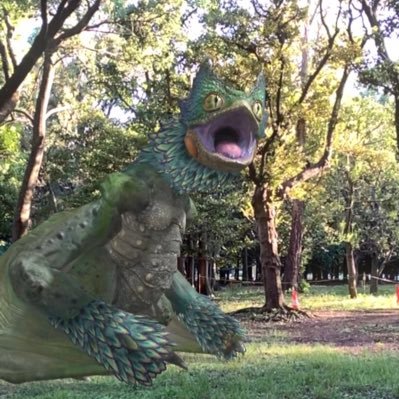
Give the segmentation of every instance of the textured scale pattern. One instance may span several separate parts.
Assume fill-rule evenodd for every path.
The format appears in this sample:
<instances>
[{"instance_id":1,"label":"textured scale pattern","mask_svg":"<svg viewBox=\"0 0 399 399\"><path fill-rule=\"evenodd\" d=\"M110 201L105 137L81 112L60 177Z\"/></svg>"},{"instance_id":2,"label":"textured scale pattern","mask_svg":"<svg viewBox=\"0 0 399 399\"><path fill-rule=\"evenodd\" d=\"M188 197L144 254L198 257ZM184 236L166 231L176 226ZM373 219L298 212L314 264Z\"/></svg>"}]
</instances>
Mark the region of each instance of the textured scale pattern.
<instances>
[{"instance_id":1,"label":"textured scale pattern","mask_svg":"<svg viewBox=\"0 0 399 399\"><path fill-rule=\"evenodd\" d=\"M232 317L225 314L211 300L204 296L199 296L195 302L191 302L185 307L184 311L178 314L179 318L196 338L204 352L213 354L221 358L228 360L233 358L240 354L245 352L245 348L239 341L245 336L245 332L240 326L238 321Z\"/></svg>"},{"instance_id":2,"label":"textured scale pattern","mask_svg":"<svg viewBox=\"0 0 399 399\"><path fill-rule=\"evenodd\" d=\"M188 155L183 141L186 130L183 125L178 124L159 133L154 133L149 135L150 143L141 153L138 159L139 163L153 163L154 159L161 167L161 172L169 182L172 187L179 193L196 192L209 192L214 191L228 182L232 182L240 176L224 172L209 168L199 163L193 158Z\"/></svg>"},{"instance_id":3,"label":"textured scale pattern","mask_svg":"<svg viewBox=\"0 0 399 399\"><path fill-rule=\"evenodd\" d=\"M95 300L82 309L79 315L69 320L63 320L59 318L50 318L50 323L55 327L63 330L75 344L79 345L87 354L93 357L109 371L122 381L133 384L151 385L153 378L166 369L166 363L171 362L184 367L182 360L172 351L173 345L168 339L167 333L162 325L143 316L135 316L117 309L101 301Z\"/></svg>"},{"instance_id":4,"label":"textured scale pattern","mask_svg":"<svg viewBox=\"0 0 399 399\"><path fill-rule=\"evenodd\" d=\"M230 359L244 352L242 344L244 333L236 320L225 314L209 299L198 294L177 270L177 259L187 216L192 217L195 212L186 193L215 191L232 186L247 163L237 161L234 168L227 167L231 160L221 157L217 148L230 136L229 146L255 151L255 139L263 136L267 117L265 110L265 82L262 73L252 91L244 92L231 88L213 74L208 64L203 64L197 74L188 98L180 103L181 115L160 132L150 135L149 143L125 172L110 175L102 185L102 199L73 211L61 213L14 244L0 260L0 300L8 306L6 316L2 305L0 317L0 347L9 347L9 351L0 351L0 378L15 383L37 380L111 373L126 383L147 385L171 363L186 368L183 360L174 352L175 348L213 354L221 358ZM204 102L210 94L217 94L223 100L220 108L207 110ZM64 332L67 337L56 334L49 349L49 322L52 326ZM74 350L70 360L71 346L65 344L68 338L83 352ZM201 143L193 151L192 133ZM47 316L38 318L32 307ZM229 131L238 120L239 130ZM183 322L174 324L173 313ZM109 305L98 298L110 300L114 306ZM27 338L21 346L20 335ZM167 323L166 327L150 318ZM25 316L26 324L20 324Z\"/></svg>"},{"instance_id":5,"label":"textured scale pattern","mask_svg":"<svg viewBox=\"0 0 399 399\"><path fill-rule=\"evenodd\" d=\"M189 97L181 102L180 106L181 110L181 121L183 125L187 127L193 125L206 123L208 119L213 117L212 113L208 113L204 112L202 105L205 98L209 93L216 93L223 96L226 108L231 106L241 98L251 97L260 101L264 110L266 99L265 80L263 72L258 76L256 84L248 95L241 91L228 86L214 74L209 63L206 62L201 65L200 69L195 78L193 84ZM264 137L268 114L264 112L261 120L259 126L257 137Z\"/></svg>"},{"instance_id":6,"label":"textured scale pattern","mask_svg":"<svg viewBox=\"0 0 399 399\"><path fill-rule=\"evenodd\" d=\"M139 163L157 164L160 171L178 193L203 192L214 192L227 183L234 183L239 178L239 174L230 173L213 169L202 164L188 154L184 142L184 138L189 128L197 124L204 124L213 118L214 114L205 112L202 106L205 96L213 92L223 95L227 106L231 106L241 98L245 100L248 96L261 102L264 110L266 100L265 81L263 73L260 74L252 91L248 94L228 86L212 72L208 62L202 64L194 80L192 89L188 98L180 103L181 115L180 120L175 120L164 126L160 133L153 133L149 135L149 144L143 149L138 158ZM257 137L264 137L268 113L264 112L260 122Z\"/></svg>"}]
</instances>

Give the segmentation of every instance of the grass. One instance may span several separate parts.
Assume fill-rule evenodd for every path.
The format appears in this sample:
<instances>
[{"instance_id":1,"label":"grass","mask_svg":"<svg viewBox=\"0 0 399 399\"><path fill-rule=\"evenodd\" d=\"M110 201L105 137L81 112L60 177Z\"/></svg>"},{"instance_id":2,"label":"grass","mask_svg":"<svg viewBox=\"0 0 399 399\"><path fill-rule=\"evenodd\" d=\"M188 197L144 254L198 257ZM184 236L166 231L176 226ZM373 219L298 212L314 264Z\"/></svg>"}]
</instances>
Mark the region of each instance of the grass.
<instances>
[{"instance_id":1,"label":"grass","mask_svg":"<svg viewBox=\"0 0 399 399\"><path fill-rule=\"evenodd\" d=\"M367 286L365 290L359 287L358 290L358 295L356 299L351 299L348 294L348 290L346 285L331 287L319 286L313 286L309 294L302 295L301 306L307 309L314 310L344 310L348 311L382 309L397 309L398 307L396 300L395 287L394 285L384 285L379 287L379 291L377 295L372 295L368 294L369 289Z\"/></svg>"},{"instance_id":2,"label":"grass","mask_svg":"<svg viewBox=\"0 0 399 399\"><path fill-rule=\"evenodd\" d=\"M303 294L299 294L299 299L301 308L312 311L323 310L342 310L351 311L383 309L398 309L394 285L383 285L379 287L379 291L377 295L372 295L368 294L369 289L367 285L365 290L359 287L358 292L358 297L354 299L349 298L347 287L346 285L334 286L321 286L313 285L308 293ZM244 307L261 306L264 302L264 294L263 287L247 288L233 287L225 290L218 295L221 306L225 312L230 312ZM290 294L287 294L285 303L290 304Z\"/></svg>"},{"instance_id":3,"label":"grass","mask_svg":"<svg viewBox=\"0 0 399 399\"><path fill-rule=\"evenodd\" d=\"M94 377L90 382L69 380L23 384L19 386L0 385L0 397L4 398L25 399L29 398L44 399L167 399L232 399L236 398L249 399L340 399L344 398L357 399L390 399L399 398L399 383L397 372L399 368L399 358L389 353L353 355L341 353L334 348L323 346L271 344L249 344L245 357L228 363L222 362L206 356L185 356L191 371L181 371L173 367L157 378L152 388L133 388L123 384L111 377Z\"/></svg>"},{"instance_id":4,"label":"grass","mask_svg":"<svg viewBox=\"0 0 399 399\"><path fill-rule=\"evenodd\" d=\"M330 346L320 345L308 345L287 343L284 333L277 331L268 338L268 342L248 343L245 356L231 362L224 362L205 355L184 355L190 371L184 371L172 366L155 380L152 388L134 388L121 383L112 377L92 377L91 381L63 380L29 383L18 385L0 383L0 399L140 399L378 399L399 399L399 357L396 353L380 351L369 353L361 351L355 355ZM313 287L311 293L300 296L301 305L309 309L316 310L362 310L380 308L393 308L397 305L393 298L393 286L385 286L377 297L372 297L362 294L359 299L351 302L347 297L345 287ZM220 303L226 310L238 307L260 305L264 302L262 290L246 289L225 290L220 296Z\"/></svg>"}]
</instances>

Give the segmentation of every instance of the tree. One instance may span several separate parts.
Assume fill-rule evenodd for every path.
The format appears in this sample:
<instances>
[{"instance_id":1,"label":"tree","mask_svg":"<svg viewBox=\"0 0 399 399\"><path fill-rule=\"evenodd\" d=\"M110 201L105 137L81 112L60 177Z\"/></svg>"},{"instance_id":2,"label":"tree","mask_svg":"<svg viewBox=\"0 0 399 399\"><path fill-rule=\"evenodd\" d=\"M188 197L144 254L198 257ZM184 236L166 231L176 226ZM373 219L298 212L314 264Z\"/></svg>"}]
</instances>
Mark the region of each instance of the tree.
<instances>
[{"instance_id":1,"label":"tree","mask_svg":"<svg viewBox=\"0 0 399 399\"><path fill-rule=\"evenodd\" d=\"M54 77L54 70L51 58L51 52L46 52L44 59L42 77L33 121L32 144L30 156L26 167L23 181L17 203L12 231L12 240L15 241L25 234L29 228L30 214L32 199L42 162L44 152L46 128L46 119L47 110L52 84Z\"/></svg>"},{"instance_id":2,"label":"tree","mask_svg":"<svg viewBox=\"0 0 399 399\"><path fill-rule=\"evenodd\" d=\"M289 240L289 244L286 259L284 266L283 282L283 290L287 291L298 286L298 278L301 260L304 229L304 220L305 202L301 199L286 199L291 201L291 220ZM304 90L309 72L308 68L309 50L309 34L310 24L308 12L309 12L310 1L307 2L307 14L304 19L304 25L302 29L302 36L301 41L302 45L301 54L301 62L300 77L302 88ZM301 115L296 122L296 137L299 151L303 153L307 134L306 130L307 122L305 115Z\"/></svg>"},{"instance_id":3,"label":"tree","mask_svg":"<svg viewBox=\"0 0 399 399\"><path fill-rule=\"evenodd\" d=\"M0 53L2 56L3 69L5 78L5 83L0 89L0 122L4 121L6 117L10 114L15 107L19 96L18 89L24 80L31 71L40 57L44 54L46 50L55 49L65 40L81 32L87 25L99 7L101 0L95 0L87 4L87 8L81 15L77 23L71 26L67 26L66 22L71 15L78 10L81 4L81 0L60 1L58 5L48 4L46 0L41 0L40 5L41 26L39 31L33 41L31 46L18 65L13 56L13 52L10 45L10 36L12 33L12 28L7 23L7 46L8 54L13 61L13 69L11 72L7 57L7 53L3 50L7 47L3 44L0 47ZM47 17L53 13L51 20ZM7 12L4 7L4 13L7 17Z\"/></svg>"},{"instance_id":4,"label":"tree","mask_svg":"<svg viewBox=\"0 0 399 399\"><path fill-rule=\"evenodd\" d=\"M9 242L11 238L11 231L10 227L12 223L15 206L17 200L20 181L25 166L26 160L25 154L20 147L20 142L23 131L22 124L17 124L0 126L0 216L0 242Z\"/></svg>"},{"instance_id":5,"label":"tree","mask_svg":"<svg viewBox=\"0 0 399 399\"><path fill-rule=\"evenodd\" d=\"M371 266L368 272L375 278L381 274L384 266L395 253L399 230L397 226L398 213L394 203L399 194L397 188L398 175L395 157L395 138L393 114L388 111L386 100L367 93L362 97L355 97L345 102L341 114L341 122L334 142L335 154L331 160L332 168L321 180L309 205L311 209L317 209L317 217L314 210L310 217L312 230L307 239L308 245L319 249L313 253L321 257L326 252L333 254L332 246L337 247L340 243L345 249L349 295L354 299L357 294L356 283L358 279L357 260L362 256L370 260Z\"/></svg>"},{"instance_id":6,"label":"tree","mask_svg":"<svg viewBox=\"0 0 399 399\"><path fill-rule=\"evenodd\" d=\"M21 178L21 165L31 148L30 141L34 130L33 154L40 157L31 156L29 177L39 182L34 193L27 177L25 186L30 187L21 198L34 198L31 216L35 224L51 212L85 203L98 195L98 182L106 174L122 168L134 159L149 131L156 131L177 111L178 101L188 92L191 72L205 56L213 59L217 72L243 88L250 85L262 66L267 74L270 121L266 139L260 143L256 161L249 169L248 180L255 190L241 193L245 207L252 202L252 216L256 220L261 249L266 301L265 310L286 308L282 294L280 253L282 248L288 253L284 279L287 285L296 285L299 257L309 257L311 250L321 243L327 248L345 241L351 243L355 252L372 242L380 261L393 248L395 233L389 233L391 243L379 241L357 225L361 220L370 230L372 211L366 200L362 198L363 212L358 211L359 193L370 192L363 180L354 176L353 169L365 170L363 162L350 156L349 178L354 182L352 219L345 237L343 233L344 194L348 194L345 170L348 154L340 150L339 160L331 157L335 131L343 136L349 120L341 112L344 88L350 72L356 66L366 39L355 37L351 29L355 15L354 2L339 2L338 9L319 0L315 9L307 9L295 1L252 1L246 9L238 1L230 0L221 3L213 0L202 3L161 1L135 2L129 6L112 2L111 9L103 9L100 21L85 26L92 32L82 43L76 35L56 48L41 53L24 84L27 90L19 90L19 102L0 127L6 141L0 143L0 150L9 155L11 135L18 148L12 166L0 169L0 196L9 202L0 204L6 211L4 221L9 224L10 205L15 199L15 181ZM228 262L245 246L241 233L250 227L238 208L229 209L237 198L210 198L208 203L211 215L205 206L198 225L191 232L217 236L217 247L225 246ZM52 61L64 72L55 74L47 112L43 95L33 100L39 86L46 87L45 55L52 53ZM0 48L3 64L4 83L12 76L14 68L7 41L3 34ZM331 185L346 184L332 210L327 212L323 190L333 192ZM202 22L204 29L198 37L187 35L193 15ZM50 43L70 30L81 20L69 18ZM371 112L363 101L352 118ZM380 205L380 220L394 220ZM308 39L304 39L303 29L307 24L307 15L312 16L309 26ZM230 222L242 222L243 231L235 230ZM323 218L326 214L335 216L329 225ZM373 190L382 195L383 189L376 183ZM47 146L43 152L42 139L45 130ZM332 168L331 181L325 177L328 168ZM56 15L58 8L51 2L52 14ZM225 205L220 209L215 205L223 200ZM86 15L84 6L80 5L81 15ZM364 122L357 129L368 130ZM287 239L281 243L282 229ZM43 23L42 13L35 16ZM361 181L362 191L357 189Z\"/></svg>"},{"instance_id":7,"label":"tree","mask_svg":"<svg viewBox=\"0 0 399 399\"><path fill-rule=\"evenodd\" d=\"M243 81L252 75L259 62L264 65L269 87L270 133L259 149L256 163L250 167L249 176L255 186L252 200L261 248L261 258L265 288L266 303L265 310L269 311L274 308L285 308L281 282L281 263L279 254L277 229L278 211L282 200L302 183L319 175L327 167L331 157L332 137L337 124L344 88L352 66L352 61L360 51L361 44L348 33L352 28L353 19L350 13L344 13L342 2L337 10L329 10L330 14L335 12L336 17L332 27L326 22L324 4L320 1L315 12L319 22L318 36L310 43L309 73L303 85L298 74L297 62L301 44L300 28L307 11L294 1L271 2L267 4L253 0L251 9L243 9L234 1L226 2L225 9L211 8L205 20L210 28L203 38L203 51L212 54L216 49L228 60L223 68L230 78ZM301 151L294 137L299 120L306 112L308 116L308 128L312 133L313 139L307 142ZM329 98L335 91L335 99L331 108ZM330 73L329 68L341 71L337 80L337 72ZM235 68L231 67L231 60L235 61Z\"/></svg>"},{"instance_id":8,"label":"tree","mask_svg":"<svg viewBox=\"0 0 399 399\"><path fill-rule=\"evenodd\" d=\"M17 91L23 81L35 65L40 56L44 53L43 69L39 91L34 114L32 118L33 123L31 152L25 172L15 213L11 238L15 241L27 232L29 225L32 199L42 162L44 151L46 128L47 111L54 74L51 56L64 41L82 32L87 26L100 4L100 0L95 0L87 5L86 9L75 24L64 26L67 19L80 7L80 1L60 1L52 18L49 22L48 17L52 12L52 5L47 4L47 0L42 0L40 5L41 29L33 41L31 47L18 65L14 65L14 70L11 75L5 63L4 73L7 80L0 90L0 115L3 121L15 108L16 103L13 99L18 96Z\"/></svg>"},{"instance_id":9,"label":"tree","mask_svg":"<svg viewBox=\"0 0 399 399\"><path fill-rule=\"evenodd\" d=\"M360 10L365 17L362 19L365 32L373 39L376 51L376 55L367 54L366 59L360 71L360 77L362 82L374 88L382 88L383 92L392 96L395 113L395 123L397 147L399 152L399 73L398 62L391 57L388 50L387 39L399 36L399 5L397 1L393 0L383 1L379 0L373 1L363 0L353 1L352 7Z\"/></svg>"},{"instance_id":10,"label":"tree","mask_svg":"<svg viewBox=\"0 0 399 399\"><path fill-rule=\"evenodd\" d=\"M344 138L348 133L352 136L348 143L339 146L339 153L346 158L345 172L347 185L345 192L346 202L346 213L351 215L347 217L344 229L344 236L348 237L347 244L371 260L372 289L376 290L376 282L384 263L395 252L395 243L398 237L397 219L398 215L394 205L394 200L398 194L397 185L398 174L395 159L395 139L393 115L386 111L387 104L375 101L372 97L367 96L348 105L354 109L344 111L343 121L346 128L342 135ZM351 297L356 297L355 286L352 282L351 273L356 282L356 267L351 271L348 264L348 283ZM358 115L358 109L362 109L363 115ZM356 121L353 120L353 115L357 115Z\"/></svg>"},{"instance_id":11,"label":"tree","mask_svg":"<svg viewBox=\"0 0 399 399\"><path fill-rule=\"evenodd\" d=\"M38 202L48 195L55 201L57 192L61 192L69 186L75 194L62 206L75 206L88 201L96 195L97 182L110 172L122 168L133 160L138 148L143 144L146 133L159 129L160 123L176 112L178 99L184 95L178 93L179 85L184 91L188 86L188 78L175 72L175 55L181 41L186 40L181 33L182 2L171 5L168 1L158 2L140 2L136 5L126 6L112 2L108 8L104 7L99 18L89 26L89 10L85 13L83 6L79 9L83 20L76 19L58 33L51 43L60 44L62 39L70 39L61 46L49 50L64 73L55 75L52 93L49 99L49 123L41 125L40 133L34 128L33 146L29 164L24 180L14 224L14 238L25 232L29 222L32 199L36 194ZM6 123L22 117L31 124L40 119L32 108L33 99L26 96L27 90L21 97L22 108L15 108ZM91 35L86 34L84 42L79 42L76 35L85 28ZM36 66L30 75L46 77ZM36 184L31 184L40 177L40 190L35 190ZM46 129L47 148L44 152L44 135ZM113 152L108 152L111 147L119 147ZM39 168L42 160L46 163L45 167ZM121 116L126 122L121 122L116 119ZM49 216L44 211L39 218ZM43 120L47 120L45 108ZM36 82L27 81L28 86ZM143 59L143 52L148 55Z\"/></svg>"}]
</instances>

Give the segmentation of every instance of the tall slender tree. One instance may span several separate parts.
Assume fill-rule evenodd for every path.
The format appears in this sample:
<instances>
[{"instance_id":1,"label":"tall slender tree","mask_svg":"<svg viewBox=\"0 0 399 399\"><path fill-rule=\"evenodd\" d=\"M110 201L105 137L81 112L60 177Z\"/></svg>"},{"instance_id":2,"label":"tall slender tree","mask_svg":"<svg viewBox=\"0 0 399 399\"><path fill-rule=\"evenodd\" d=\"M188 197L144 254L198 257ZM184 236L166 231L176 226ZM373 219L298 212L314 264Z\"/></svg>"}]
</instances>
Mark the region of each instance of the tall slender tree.
<instances>
[{"instance_id":1,"label":"tall slender tree","mask_svg":"<svg viewBox=\"0 0 399 399\"><path fill-rule=\"evenodd\" d=\"M67 22L68 18L80 8L80 1L74 0L68 1L61 1L53 11L53 5L48 4L46 0L41 0L40 8L41 27L31 46L19 64L15 60L12 49L11 40L7 41L7 46L0 44L0 54L2 55L5 83L0 89L0 123L6 119L14 110L19 96L18 91L24 80L34 67L41 56L44 55L39 88L34 114L28 117L32 122L32 143L29 157L19 195L15 213L12 231L12 239L15 241L27 232L30 222L30 216L33 196L42 163L45 145L47 112L54 76L54 71L51 57L62 43L86 29L91 19L99 7L101 0L94 0L88 3L80 16L71 24ZM12 62L12 71L11 65L7 63L9 57ZM7 17L7 11L4 7L4 12ZM6 46L8 53L3 50ZM49 15L53 16L49 21ZM50 114L54 113L53 109Z\"/></svg>"},{"instance_id":2,"label":"tall slender tree","mask_svg":"<svg viewBox=\"0 0 399 399\"><path fill-rule=\"evenodd\" d=\"M353 17L344 3L340 2L335 9L320 0L311 12L315 21L315 36L310 43L308 74L302 82L298 72L297 61L300 57L301 39L300 30L308 10L295 1L263 2L251 0L251 8L244 9L234 1L227 2L224 8L211 8L205 21L210 28L204 36L202 50L220 60L220 53L228 60L224 69L230 78L242 81L251 76L259 63L263 64L267 75L270 119L267 138L260 146L256 163L249 167L249 176L255 186L252 202L260 244L266 303L264 309L285 308L281 279L281 265L277 227L281 201L306 181L318 176L329 166L332 150L332 140L337 124L345 85L353 65L352 61L359 53L361 45L352 35ZM295 138L297 127L306 112L308 128L313 136L302 151ZM236 60L236 68L231 67L230 59ZM332 95L334 99L331 106L329 100ZM333 68L336 72L332 75L329 68ZM213 54L217 47L219 54Z\"/></svg>"},{"instance_id":3,"label":"tall slender tree","mask_svg":"<svg viewBox=\"0 0 399 399\"><path fill-rule=\"evenodd\" d=\"M375 55L367 54L366 61L361 69L361 81L369 86L382 89L386 93L392 96L395 113L395 123L397 147L399 152L399 75L398 62L390 54L388 40L399 36L399 3L395 0L381 1L383 0L353 0L350 6L356 9L360 9L364 17L362 20L366 34L372 38L375 45Z\"/></svg>"}]
</instances>

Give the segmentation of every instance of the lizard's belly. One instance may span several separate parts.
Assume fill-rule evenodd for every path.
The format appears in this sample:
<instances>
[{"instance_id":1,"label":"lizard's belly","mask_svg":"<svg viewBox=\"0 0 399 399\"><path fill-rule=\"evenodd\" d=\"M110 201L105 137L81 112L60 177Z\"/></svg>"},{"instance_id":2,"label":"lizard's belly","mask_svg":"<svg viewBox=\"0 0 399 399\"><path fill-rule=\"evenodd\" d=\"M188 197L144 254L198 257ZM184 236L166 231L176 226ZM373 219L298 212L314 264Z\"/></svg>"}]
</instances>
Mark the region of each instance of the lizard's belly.
<instances>
[{"instance_id":1,"label":"lizard's belly","mask_svg":"<svg viewBox=\"0 0 399 399\"><path fill-rule=\"evenodd\" d=\"M182 239L182 233L185 227L185 213L181 208L167 207L162 203L153 205L140 214L126 213L122 215L122 223L120 231L107 246L107 250L117 267L117 278L116 289L113 303L117 306L133 313L152 313L151 306L155 306L166 289L170 287L173 276L177 269L177 257L179 256Z\"/></svg>"}]
</instances>

